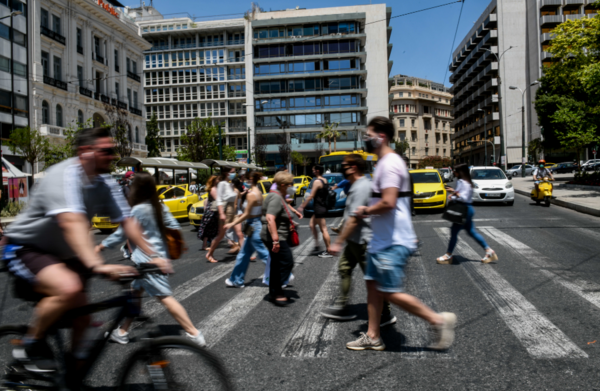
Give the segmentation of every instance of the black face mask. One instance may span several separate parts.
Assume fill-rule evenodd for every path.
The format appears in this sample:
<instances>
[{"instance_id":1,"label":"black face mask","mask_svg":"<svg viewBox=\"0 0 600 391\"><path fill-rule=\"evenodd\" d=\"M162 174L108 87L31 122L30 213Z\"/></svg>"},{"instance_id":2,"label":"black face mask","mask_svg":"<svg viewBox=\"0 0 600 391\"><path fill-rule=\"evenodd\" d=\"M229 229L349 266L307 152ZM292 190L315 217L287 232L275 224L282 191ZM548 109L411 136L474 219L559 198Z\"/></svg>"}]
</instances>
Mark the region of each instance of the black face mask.
<instances>
[{"instance_id":1,"label":"black face mask","mask_svg":"<svg viewBox=\"0 0 600 391\"><path fill-rule=\"evenodd\" d=\"M346 172L349 168L347 167L343 169L342 168L342 173L345 179L348 179L350 176L351 175L346 173L348 172Z\"/></svg>"},{"instance_id":2,"label":"black face mask","mask_svg":"<svg viewBox=\"0 0 600 391\"><path fill-rule=\"evenodd\" d=\"M381 146L381 140L377 138L364 138L363 141L365 148L368 153L373 153L375 150Z\"/></svg>"}]
</instances>

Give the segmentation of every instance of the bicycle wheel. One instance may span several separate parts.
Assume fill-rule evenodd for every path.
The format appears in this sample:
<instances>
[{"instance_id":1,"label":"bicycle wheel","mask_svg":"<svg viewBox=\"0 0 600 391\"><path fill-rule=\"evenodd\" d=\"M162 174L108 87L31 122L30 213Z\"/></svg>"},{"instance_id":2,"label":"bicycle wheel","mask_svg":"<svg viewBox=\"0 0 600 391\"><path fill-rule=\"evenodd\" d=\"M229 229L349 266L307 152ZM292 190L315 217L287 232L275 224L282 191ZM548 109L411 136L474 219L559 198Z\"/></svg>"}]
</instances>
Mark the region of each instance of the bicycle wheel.
<instances>
[{"instance_id":1,"label":"bicycle wheel","mask_svg":"<svg viewBox=\"0 0 600 391\"><path fill-rule=\"evenodd\" d=\"M223 365L217 357L197 344L182 337L160 337L150 341L149 345L133 353L126 364L120 379L120 391L176 390L180 391L193 390L233 390L229 377Z\"/></svg>"}]
</instances>

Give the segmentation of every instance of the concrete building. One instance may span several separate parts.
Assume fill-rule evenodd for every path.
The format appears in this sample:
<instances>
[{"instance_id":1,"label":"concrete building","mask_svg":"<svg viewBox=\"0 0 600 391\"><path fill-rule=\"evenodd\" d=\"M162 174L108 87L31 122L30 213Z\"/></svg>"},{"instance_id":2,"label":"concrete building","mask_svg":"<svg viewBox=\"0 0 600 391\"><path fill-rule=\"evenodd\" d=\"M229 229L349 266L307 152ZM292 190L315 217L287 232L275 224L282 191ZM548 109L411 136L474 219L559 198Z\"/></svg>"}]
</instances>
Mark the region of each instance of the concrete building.
<instances>
[{"instance_id":1,"label":"concrete building","mask_svg":"<svg viewBox=\"0 0 600 391\"><path fill-rule=\"evenodd\" d=\"M445 86L431 81L403 75L396 75L390 79L390 117L393 121L397 134L397 138L401 141L407 140L410 146L405 154L409 159L411 168L417 168L418 161L427 156L451 157L451 139L453 132L452 123L453 119L451 102L453 97Z\"/></svg>"},{"instance_id":2,"label":"concrete building","mask_svg":"<svg viewBox=\"0 0 600 391\"><path fill-rule=\"evenodd\" d=\"M29 103L28 80L29 58L27 49L29 36L28 31L28 24L30 20L26 1L12 0L14 1L0 0L0 39L0 78L0 137L5 140L9 138L12 130L29 126ZM22 157L14 155L7 146L3 144L2 149L3 156L19 169L25 172L31 172L31 169Z\"/></svg>"},{"instance_id":3,"label":"concrete building","mask_svg":"<svg viewBox=\"0 0 600 391\"><path fill-rule=\"evenodd\" d=\"M501 161L500 156L504 155L508 164L520 163L522 142L521 107L522 103L520 91L509 90L509 86L515 86L525 89L529 85L528 66L526 15L526 2L522 0L492 0L488 6L455 50L450 68L451 74L450 81L453 85L450 92L454 94L454 135L455 147L453 154L456 161L474 164L484 164L485 147L490 158L494 151L497 163ZM500 136L500 122L502 122L504 149L502 153L499 145L492 145L495 136ZM530 111L526 106L526 116Z\"/></svg>"},{"instance_id":4,"label":"concrete building","mask_svg":"<svg viewBox=\"0 0 600 391\"><path fill-rule=\"evenodd\" d=\"M124 12L117 0L40 0L31 3L31 30L32 36L30 50L32 61L31 122L33 127L58 142L65 137L65 129L91 119L94 125L113 122L115 118L128 122L132 156L145 156L147 152L145 141L145 122L142 109L141 65L144 51L152 46L141 37L137 25Z\"/></svg>"}]
</instances>

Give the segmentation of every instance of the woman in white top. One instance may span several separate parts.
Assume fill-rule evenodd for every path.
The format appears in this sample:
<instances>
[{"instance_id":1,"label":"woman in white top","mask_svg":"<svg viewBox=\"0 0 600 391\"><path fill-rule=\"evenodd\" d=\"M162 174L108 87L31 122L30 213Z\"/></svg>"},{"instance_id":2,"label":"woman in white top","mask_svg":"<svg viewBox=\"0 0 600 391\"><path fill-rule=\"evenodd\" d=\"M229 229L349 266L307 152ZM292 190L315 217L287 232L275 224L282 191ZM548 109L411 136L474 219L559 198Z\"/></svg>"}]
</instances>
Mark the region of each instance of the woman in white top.
<instances>
[{"instance_id":1,"label":"woman in white top","mask_svg":"<svg viewBox=\"0 0 600 391\"><path fill-rule=\"evenodd\" d=\"M499 260L496 253L490 248L483 237L476 230L473 222L474 210L472 203L472 199L473 187L471 177L467 164L460 164L454 167L454 176L458 179L456 191L448 186L447 189L449 193L449 198L463 203L467 205L468 209L465 225L453 223L451 230L451 236L447 252L442 256L436 259L438 264L451 264L453 259L452 255L458 239L459 232L464 228L470 236L478 242L480 246L484 248L486 252L481 261L483 263L488 263Z\"/></svg>"},{"instance_id":2,"label":"woman in white top","mask_svg":"<svg viewBox=\"0 0 600 391\"><path fill-rule=\"evenodd\" d=\"M260 259L267 260L269 256L268 251L261 239L260 234L262 227L261 219L262 213L262 205L263 199L262 194L258 187L258 183L261 179L261 174L256 172L251 174L251 187L246 196L246 206L244 212L235 218L233 222L225 225L225 229L238 225L247 219L245 233L246 239L242 248L237 257L235 266L230 277L225 282L227 286L234 287L244 287L244 279L250 260L252 253L256 251Z\"/></svg>"},{"instance_id":3,"label":"woman in white top","mask_svg":"<svg viewBox=\"0 0 600 391\"><path fill-rule=\"evenodd\" d=\"M235 168L230 168L222 167L221 170L220 180L217 189L217 204L219 219L219 233L212 242L209 250L206 255L206 258L209 262L214 263L219 262L213 258L214 252L225 235L226 231L224 225L233 221L236 215L235 203L237 198L237 194L230 182L236 177ZM243 237L241 234L241 228L235 231L243 245ZM231 251L239 251L240 244L235 244Z\"/></svg>"}]
</instances>

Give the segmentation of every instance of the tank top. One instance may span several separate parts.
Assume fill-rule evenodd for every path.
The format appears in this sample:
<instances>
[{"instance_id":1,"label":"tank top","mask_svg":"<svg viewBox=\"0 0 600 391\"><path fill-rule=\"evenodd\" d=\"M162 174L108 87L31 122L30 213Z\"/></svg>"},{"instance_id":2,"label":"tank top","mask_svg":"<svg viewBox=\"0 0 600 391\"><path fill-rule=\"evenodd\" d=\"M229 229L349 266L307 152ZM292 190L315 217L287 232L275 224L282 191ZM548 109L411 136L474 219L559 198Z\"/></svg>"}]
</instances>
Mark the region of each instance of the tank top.
<instances>
[{"instance_id":1,"label":"tank top","mask_svg":"<svg viewBox=\"0 0 600 391\"><path fill-rule=\"evenodd\" d=\"M322 182L323 186L317 191L314 197L315 209L325 210L327 209L326 204L326 200L328 193L328 188L329 186L327 182L323 180L319 179L318 180Z\"/></svg>"}]
</instances>

